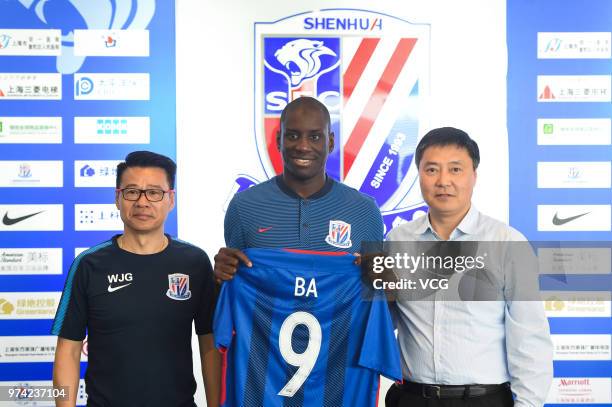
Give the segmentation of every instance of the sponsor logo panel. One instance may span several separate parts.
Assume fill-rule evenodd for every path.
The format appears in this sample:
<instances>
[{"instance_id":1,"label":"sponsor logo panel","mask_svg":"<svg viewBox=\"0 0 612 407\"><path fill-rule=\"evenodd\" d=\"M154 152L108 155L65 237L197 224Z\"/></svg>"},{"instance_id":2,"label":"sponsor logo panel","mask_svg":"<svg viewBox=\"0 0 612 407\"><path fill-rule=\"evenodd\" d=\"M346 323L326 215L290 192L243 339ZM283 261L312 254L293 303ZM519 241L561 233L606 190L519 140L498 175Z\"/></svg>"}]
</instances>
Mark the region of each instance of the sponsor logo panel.
<instances>
[{"instance_id":1,"label":"sponsor logo panel","mask_svg":"<svg viewBox=\"0 0 612 407\"><path fill-rule=\"evenodd\" d=\"M61 292L0 292L0 320L5 319L53 319L60 301Z\"/></svg>"},{"instance_id":2,"label":"sponsor logo panel","mask_svg":"<svg viewBox=\"0 0 612 407\"><path fill-rule=\"evenodd\" d=\"M116 180L117 166L122 160L79 160L74 162L75 182L75 187L116 187Z\"/></svg>"},{"instance_id":3,"label":"sponsor logo panel","mask_svg":"<svg viewBox=\"0 0 612 407\"><path fill-rule=\"evenodd\" d=\"M0 161L0 187L63 187L63 161Z\"/></svg>"},{"instance_id":4,"label":"sponsor logo panel","mask_svg":"<svg viewBox=\"0 0 612 407\"><path fill-rule=\"evenodd\" d=\"M610 145L612 141L612 131L611 120L602 118L596 119L567 119L541 118L537 120L537 133L538 145Z\"/></svg>"},{"instance_id":5,"label":"sponsor logo panel","mask_svg":"<svg viewBox=\"0 0 612 407\"><path fill-rule=\"evenodd\" d=\"M537 80L537 98L538 102L611 102L611 75L538 75Z\"/></svg>"},{"instance_id":6,"label":"sponsor logo panel","mask_svg":"<svg viewBox=\"0 0 612 407\"><path fill-rule=\"evenodd\" d=\"M62 117L0 117L0 144L29 144L33 143L38 144L60 144L62 141Z\"/></svg>"},{"instance_id":7,"label":"sponsor logo panel","mask_svg":"<svg viewBox=\"0 0 612 407\"><path fill-rule=\"evenodd\" d=\"M75 231L119 231L123 230L123 224L120 217L119 211L114 204L75 204Z\"/></svg>"},{"instance_id":8,"label":"sponsor logo panel","mask_svg":"<svg viewBox=\"0 0 612 407\"><path fill-rule=\"evenodd\" d=\"M11 387L18 389L50 388L54 385L51 380L45 381L27 381L23 380L21 381L0 381L0 387L5 388ZM55 401L45 401L38 399L37 400L24 398L17 401L0 401L0 407L32 406L33 407L55 407ZM84 379L80 379L76 402L76 405L83 406L87 403L87 395L85 391L85 386Z\"/></svg>"},{"instance_id":9,"label":"sponsor logo panel","mask_svg":"<svg viewBox=\"0 0 612 407\"><path fill-rule=\"evenodd\" d=\"M57 336L46 336L12 336L0 337L0 363L53 362L57 339ZM83 352L81 355L81 361L88 361L86 356Z\"/></svg>"},{"instance_id":10,"label":"sponsor logo panel","mask_svg":"<svg viewBox=\"0 0 612 407\"><path fill-rule=\"evenodd\" d=\"M538 225L538 231L611 231L611 205L537 205Z\"/></svg>"},{"instance_id":11,"label":"sponsor logo panel","mask_svg":"<svg viewBox=\"0 0 612 407\"><path fill-rule=\"evenodd\" d=\"M74 30L74 54L78 56L122 56L145 57L149 56L149 31L137 29L121 30L95 30Z\"/></svg>"},{"instance_id":12,"label":"sponsor logo panel","mask_svg":"<svg viewBox=\"0 0 612 407\"><path fill-rule=\"evenodd\" d=\"M53 29L0 29L0 56L57 56L61 55L61 30Z\"/></svg>"},{"instance_id":13,"label":"sponsor logo panel","mask_svg":"<svg viewBox=\"0 0 612 407\"><path fill-rule=\"evenodd\" d=\"M49 73L0 73L0 100L62 100L62 89L61 74Z\"/></svg>"},{"instance_id":14,"label":"sponsor logo panel","mask_svg":"<svg viewBox=\"0 0 612 407\"><path fill-rule=\"evenodd\" d=\"M611 59L611 32L538 32L537 36L538 50L538 59Z\"/></svg>"},{"instance_id":15,"label":"sponsor logo panel","mask_svg":"<svg viewBox=\"0 0 612 407\"><path fill-rule=\"evenodd\" d=\"M538 188L610 188L612 183L611 162L537 162L537 182Z\"/></svg>"},{"instance_id":16,"label":"sponsor logo panel","mask_svg":"<svg viewBox=\"0 0 612 407\"><path fill-rule=\"evenodd\" d=\"M590 291L586 291L570 293L567 292L543 291L542 296L544 303L545 311L548 317L600 317L609 318L611 315L610 292L600 291L602 292Z\"/></svg>"},{"instance_id":17,"label":"sponsor logo panel","mask_svg":"<svg viewBox=\"0 0 612 407\"><path fill-rule=\"evenodd\" d=\"M608 378L585 378L567 377L565 378L554 378L546 402L548 404L608 404L612 402L611 397L611 391L612 379Z\"/></svg>"},{"instance_id":18,"label":"sponsor logo panel","mask_svg":"<svg viewBox=\"0 0 612 407\"><path fill-rule=\"evenodd\" d=\"M36 204L8 205L0 204L0 231L63 231L63 204Z\"/></svg>"},{"instance_id":19,"label":"sponsor logo panel","mask_svg":"<svg viewBox=\"0 0 612 407\"><path fill-rule=\"evenodd\" d=\"M62 274L62 248L5 248L0 250L0 275L39 275Z\"/></svg>"},{"instance_id":20,"label":"sponsor logo panel","mask_svg":"<svg viewBox=\"0 0 612 407\"><path fill-rule=\"evenodd\" d=\"M115 73L111 74L101 73L83 73L74 75L74 100L149 100L150 93L149 84L149 73Z\"/></svg>"},{"instance_id":21,"label":"sponsor logo panel","mask_svg":"<svg viewBox=\"0 0 612 407\"><path fill-rule=\"evenodd\" d=\"M541 274L610 274L612 267L612 249L608 247L606 248L538 248L539 269Z\"/></svg>"},{"instance_id":22,"label":"sponsor logo panel","mask_svg":"<svg viewBox=\"0 0 612 407\"><path fill-rule=\"evenodd\" d=\"M568 334L551 335L554 348L554 360L611 360L611 335L599 334L584 335Z\"/></svg>"},{"instance_id":23,"label":"sponsor logo panel","mask_svg":"<svg viewBox=\"0 0 612 407\"><path fill-rule=\"evenodd\" d=\"M74 124L75 144L149 144L150 140L150 117L75 117Z\"/></svg>"},{"instance_id":24,"label":"sponsor logo panel","mask_svg":"<svg viewBox=\"0 0 612 407\"><path fill-rule=\"evenodd\" d=\"M75 258L83 252L89 249L88 247L77 247L76 249L75 247L74 256Z\"/></svg>"}]
</instances>

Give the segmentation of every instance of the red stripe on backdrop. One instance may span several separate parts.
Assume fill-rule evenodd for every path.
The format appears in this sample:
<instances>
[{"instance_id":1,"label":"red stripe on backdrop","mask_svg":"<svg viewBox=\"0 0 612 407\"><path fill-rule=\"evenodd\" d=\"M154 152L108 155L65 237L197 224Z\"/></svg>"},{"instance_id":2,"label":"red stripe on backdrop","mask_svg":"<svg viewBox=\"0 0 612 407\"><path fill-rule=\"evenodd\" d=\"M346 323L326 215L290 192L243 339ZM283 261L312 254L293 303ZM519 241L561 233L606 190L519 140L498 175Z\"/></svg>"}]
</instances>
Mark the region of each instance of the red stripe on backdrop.
<instances>
[{"instance_id":1,"label":"red stripe on backdrop","mask_svg":"<svg viewBox=\"0 0 612 407\"><path fill-rule=\"evenodd\" d=\"M275 117L264 117L264 130L265 134L267 151L274 170L277 175L281 173L283 169L282 158L279 151L277 147L277 143L276 139L277 133L280 127L280 116Z\"/></svg>"},{"instance_id":2,"label":"red stripe on backdrop","mask_svg":"<svg viewBox=\"0 0 612 407\"><path fill-rule=\"evenodd\" d=\"M417 41L417 38L403 38L399 42L372 94L344 147L344 177L345 179L353 164L357 154L361 148L385 102Z\"/></svg>"},{"instance_id":3,"label":"red stripe on backdrop","mask_svg":"<svg viewBox=\"0 0 612 407\"><path fill-rule=\"evenodd\" d=\"M345 105L355 88L369 61L376 47L380 40L379 38L364 38L361 42L346 71L343 76L343 102Z\"/></svg>"}]
</instances>

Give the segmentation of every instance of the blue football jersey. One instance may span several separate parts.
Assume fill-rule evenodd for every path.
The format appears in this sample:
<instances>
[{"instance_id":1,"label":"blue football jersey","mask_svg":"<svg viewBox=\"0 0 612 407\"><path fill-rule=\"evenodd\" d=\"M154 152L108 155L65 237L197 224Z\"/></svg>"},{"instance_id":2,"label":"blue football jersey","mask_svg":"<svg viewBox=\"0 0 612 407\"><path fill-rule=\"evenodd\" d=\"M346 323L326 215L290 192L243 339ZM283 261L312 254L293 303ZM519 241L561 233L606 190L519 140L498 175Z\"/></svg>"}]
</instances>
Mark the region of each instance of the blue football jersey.
<instances>
[{"instance_id":1,"label":"blue football jersey","mask_svg":"<svg viewBox=\"0 0 612 407\"><path fill-rule=\"evenodd\" d=\"M244 251L253 263L252 269L242 266L232 280L223 284L214 319L214 333L216 346L226 353L222 405L251 407L274 406L374 406L377 401L380 374L395 380L401 380L400 360L386 299L382 293L364 293L360 268L354 265L354 256L349 254L304 252L278 249L248 249Z\"/></svg>"}]
</instances>

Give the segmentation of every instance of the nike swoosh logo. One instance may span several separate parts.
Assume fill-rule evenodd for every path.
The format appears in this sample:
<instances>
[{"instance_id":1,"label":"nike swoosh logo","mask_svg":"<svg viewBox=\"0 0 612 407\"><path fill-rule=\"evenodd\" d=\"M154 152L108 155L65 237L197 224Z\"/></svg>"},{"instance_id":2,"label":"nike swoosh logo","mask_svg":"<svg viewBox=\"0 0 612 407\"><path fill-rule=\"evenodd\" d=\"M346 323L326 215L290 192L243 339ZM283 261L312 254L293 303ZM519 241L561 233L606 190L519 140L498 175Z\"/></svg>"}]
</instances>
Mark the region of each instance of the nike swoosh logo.
<instances>
[{"instance_id":1,"label":"nike swoosh logo","mask_svg":"<svg viewBox=\"0 0 612 407\"><path fill-rule=\"evenodd\" d=\"M4 216L2 221L4 225L10 226L41 213L45 211L41 211L35 213L16 218L9 218L8 216L8 212L6 212Z\"/></svg>"},{"instance_id":2,"label":"nike swoosh logo","mask_svg":"<svg viewBox=\"0 0 612 407\"><path fill-rule=\"evenodd\" d=\"M263 233L271 229L272 229L272 227L268 227L262 228L260 227L258 230L259 233Z\"/></svg>"},{"instance_id":3,"label":"nike swoosh logo","mask_svg":"<svg viewBox=\"0 0 612 407\"><path fill-rule=\"evenodd\" d=\"M128 286L132 284L133 283L129 283L122 285L114 287L113 287L109 285L108 288L108 292L111 293L116 291L120 289Z\"/></svg>"},{"instance_id":4,"label":"nike swoosh logo","mask_svg":"<svg viewBox=\"0 0 612 407\"><path fill-rule=\"evenodd\" d=\"M590 213L591 212L587 212L582 214L570 217L564 218L559 218L556 212L553 218L552 223L555 225L562 225L569 222L586 215Z\"/></svg>"}]
</instances>

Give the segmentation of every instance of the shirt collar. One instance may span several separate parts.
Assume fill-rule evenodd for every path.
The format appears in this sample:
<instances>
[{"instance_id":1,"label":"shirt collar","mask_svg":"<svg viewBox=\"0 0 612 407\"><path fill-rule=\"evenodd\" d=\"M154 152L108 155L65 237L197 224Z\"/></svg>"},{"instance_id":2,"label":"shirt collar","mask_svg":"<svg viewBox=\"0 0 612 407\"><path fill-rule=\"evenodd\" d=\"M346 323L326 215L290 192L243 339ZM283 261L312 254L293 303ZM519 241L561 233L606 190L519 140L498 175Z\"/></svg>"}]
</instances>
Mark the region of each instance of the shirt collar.
<instances>
[{"instance_id":1,"label":"shirt collar","mask_svg":"<svg viewBox=\"0 0 612 407\"><path fill-rule=\"evenodd\" d=\"M464 217L456 229L466 234L475 234L477 230L478 216L479 212L472 203L468 213Z\"/></svg>"},{"instance_id":2,"label":"shirt collar","mask_svg":"<svg viewBox=\"0 0 612 407\"><path fill-rule=\"evenodd\" d=\"M324 196L333 188L334 181L331 177L326 175L326 180L324 186L318 191L311 195L306 198L301 197L284 182L282 175L277 175L275 179L277 186L287 195L294 198L301 199L316 199Z\"/></svg>"},{"instance_id":3,"label":"shirt collar","mask_svg":"<svg viewBox=\"0 0 612 407\"><path fill-rule=\"evenodd\" d=\"M479 212L472 203L469 210L456 228L451 234L451 239L453 239L461 235L466 234L470 235L476 233ZM415 232L422 235L430 233L436 236L437 235L430 222L429 217L429 211L427 215L423 216L415 221L416 223Z\"/></svg>"}]
</instances>

